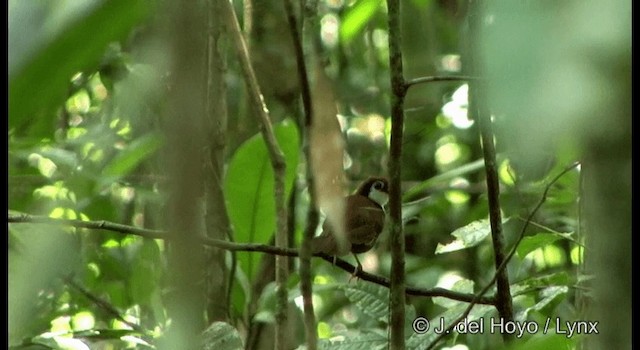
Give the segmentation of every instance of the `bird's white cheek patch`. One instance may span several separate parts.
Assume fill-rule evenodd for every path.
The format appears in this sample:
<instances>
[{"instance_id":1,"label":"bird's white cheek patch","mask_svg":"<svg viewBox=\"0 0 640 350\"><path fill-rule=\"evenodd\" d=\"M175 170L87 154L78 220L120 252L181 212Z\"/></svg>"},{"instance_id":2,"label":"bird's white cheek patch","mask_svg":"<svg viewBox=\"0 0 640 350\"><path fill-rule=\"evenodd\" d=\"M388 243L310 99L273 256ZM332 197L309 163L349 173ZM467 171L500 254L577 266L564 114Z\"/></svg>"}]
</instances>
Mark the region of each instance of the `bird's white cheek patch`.
<instances>
[{"instance_id":1,"label":"bird's white cheek patch","mask_svg":"<svg viewBox=\"0 0 640 350\"><path fill-rule=\"evenodd\" d=\"M370 193L369 194L369 198L376 202L377 203L381 206L384 206L388 201L389 197L387 193L380 191L376 189L372 189Z\"/></svg>"}]
</instances>

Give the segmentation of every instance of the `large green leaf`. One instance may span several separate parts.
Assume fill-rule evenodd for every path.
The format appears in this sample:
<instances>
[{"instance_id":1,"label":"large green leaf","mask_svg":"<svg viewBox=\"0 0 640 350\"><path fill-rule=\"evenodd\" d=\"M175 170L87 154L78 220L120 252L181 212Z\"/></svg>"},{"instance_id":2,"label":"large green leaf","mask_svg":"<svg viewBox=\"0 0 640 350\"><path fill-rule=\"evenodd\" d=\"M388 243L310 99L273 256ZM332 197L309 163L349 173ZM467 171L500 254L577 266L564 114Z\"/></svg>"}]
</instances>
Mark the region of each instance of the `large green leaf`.
<instances>
[{"instance_id":1,"label":"large green leaf","mask_svg":"<svg viewBox=\"0 0 640 350\"><path fill-rule=\"evenodd\" d=\"M362 282L358 281L355 285L349 284L345 285L344 288L345 296L359 309L364 313L370 316L374 319L386 322L389 312L388 308L389 294L389 290L378 285L371 283Z\"/></svg>"},{"instance_id":2,"label":"large green leaf","mask_svg":"<svg viewBox=\"0 0 640 350\"><path fill-rule=\"evenodd\" d=\"M236 241L267 244L276 227L275 211L274 188L274 175L267 149L262 135L258 134L248 140L240 146L233 156L229 165L225 182L225 193L229 216L233 225ZM290 194L295 176L299 154L299 136L297 128L293 122L286 121L274 127L277 141L284 154L286 162L286 197ZM238 253L240 266L250 279L255 275L254 267L260 256L254 253Z\"/></svg>"},{"instance_id":3,"label":"large green leaf","mask_svg":"<svg viewBox=\"0 0 640 350\"><path fill-rule=\"evenodd\" d=\"M44 33L37 33L42 42L42 48L34 48L18 59L22 62L11 62L13 67L9 81L9 128L21 132L29 131L32 136L53 136L53 126L55 115L55 108L62 105L72 76L76 73L97 65L108 44L124 38L135 25L139 24L149 15L153 2L141 0L109 0L101 3L85 11L49 40L42 40ZM35 33L20 33L12 32L13 43L28 39ZM14 1L13 8L21 5ZM15 38L18 34L22 38Z\"/></svg>"}]
</instances>

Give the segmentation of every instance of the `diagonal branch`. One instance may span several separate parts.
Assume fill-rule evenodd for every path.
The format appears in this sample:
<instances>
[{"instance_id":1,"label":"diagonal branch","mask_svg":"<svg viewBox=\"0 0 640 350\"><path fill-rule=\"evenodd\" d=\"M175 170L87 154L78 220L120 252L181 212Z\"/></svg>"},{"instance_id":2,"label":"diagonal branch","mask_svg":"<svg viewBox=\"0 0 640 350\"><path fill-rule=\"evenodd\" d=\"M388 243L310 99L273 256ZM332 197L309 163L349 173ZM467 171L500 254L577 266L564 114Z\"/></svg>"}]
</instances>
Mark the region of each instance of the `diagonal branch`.
<instances>
[{"instance_id":1,"label":"diagonal branch","mask_svg":"<svg viewBox=\"0 0 640 350\"><path fill-rule=\"evenodd\" d=\"M112 305L106 301L96 296L92 293L84 288L76 282L75 282L71 276L66 276L61 279L71 287L76 290L103 310L109 314L113 317L124 323L130 327L134 330L143 334L147 333L138 325L129 321L121 315L121 313Z\"/></svg>"},{"instance_id":2,"label":"diagonal branch","mask_svg":"<svg viewBox=\"0 0 640 350\"><path fill-rule=\"evenodd\" d=\"M453 321L449 327L436 338L432 342L426 350L433 349L437 344L441 340L447 335L452 332L455 326L466 318L476 304L480 304L476 301L476 297L479 300L493 285L496 281L498 276L505 268L514 255L529 225L532 221L534 216L546 200L549 191L552 185L556 182L565 174L580 165L580 162L575 162L567 167L552 179L546 187L540 200L531 212L522 228L518 238L509 253L505 258L501 265L497 269L492 279L480 291L472 300L460 317Z\"/></svg>"}]
</instances>

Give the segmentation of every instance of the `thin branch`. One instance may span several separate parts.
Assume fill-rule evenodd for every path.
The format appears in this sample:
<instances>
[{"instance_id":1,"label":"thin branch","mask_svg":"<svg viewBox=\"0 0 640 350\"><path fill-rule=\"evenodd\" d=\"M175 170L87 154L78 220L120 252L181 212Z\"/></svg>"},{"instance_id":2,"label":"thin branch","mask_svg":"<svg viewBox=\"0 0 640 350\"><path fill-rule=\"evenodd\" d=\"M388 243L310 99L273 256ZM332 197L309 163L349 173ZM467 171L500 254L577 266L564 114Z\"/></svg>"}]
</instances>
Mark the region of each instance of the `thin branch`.
<instances>
[{"instance_id":1,"label":"thin branch","mask_svg":"<svg viewBox=\"0 0 640 350\"><path fill-rule=\"evenodd\" d=\"M70 219L66 219L52 218L44 216L37 216L25 214L8 214L8 223L20 223L43 224L62 226L68 226L77 228L81 228L110 231L125 234L129 234L151 239L162 239L160 240L170 239L168 232L161 230L146 229L133 226L125 225L102 220L98 221L86 221Z\"/></svg>"},{"instance_id":2,"label":"thin branch","mask_svg":"<svg viewBox=\"0 0 640 350\"><path fill-rule=\"evenodd\" d=\"M164 231L145 229L103 221L87 221L64 219L57 219L41 216L33 216L24 214L16 215L8 215L8 223L19 223L42 224L101 230L134 235L150 239L169 239L168 232ZM204 237L200 237L200 243L207 246L233 251L256 252L293 257L299 257L299 250L291 248L282 248L270 245L249 243L238 243ZM427 289L412 287L406 287L406 295L433 297L444 297L455 300L466 302L473 301L476 295L456 292L440 288ZM386 287L390 287L390 281L384 277L368 273L359 269L355 277ZM339 258L335 258L335 265L345 271L351 273L356 270L355 266ZM495 301L493 297L477 298L476 304L482 304L493 305ZM318 253L313 255L319 257L328 262L334 264L334 257L323 253Z\"/></svg>"},{"instance_id":3,"label":"thin branch","mask_svg":"<svg viewBox=\"0 0 640 350\"><path fill-rule=\"evenodd\" d=\"M511 260L524 236L529 224L537 212L544 203L546 201L548 193L552 185L560 179L564 174L577 167L580 163L576 162L567 167L552 179L546 187L541 198L528 217L522 228L518 238L511 250L502 263L497 269L492 279L475 296L460 317L453 321L449 327L436 338L432 342L427 349L428 350L435 348L435 347L440 340L453 331L454 327L468 316L474 306L480 303L476 302L476 298L480 299L493 285L496 281L497 277L501 271L505 269L509 261Z\"/></svg>"},{"instance_id":4,"label":"thin branch","mask_svg":"<svg viewBox=\"0 0 640 350\"><path fill-rule=\"evenodd\" d=\"M76 290L100 308L109 314L113 317L124 323L130 327L134 330L142 334L146 334L147 332L143 330L140 326L125 319L117 309L112 305L106 301L96 296L92 293L87 290L74 281L72 277L68 276L62 278L62 280L71 287Z\"/></svg>"},{"instance_id":5,"label":"thin branch","mask_svg":"<svg viewBox=\"0 0 640 350\"><path fill-rule=\"evenodd\" d=\"M420 84L435 82L456 81L476 81L481 79L479 77L467 76L428 76L424 77L421 77L408 80L404 83L405 88L408 89L412 86Z\"/></svg>"},{"instance_id":6,"label":"thin branch","mask_svg":"<svg viewBox=\"0 0 640 350\"><path fill-rule=\"evenodd\" d=\"M500 199L500 190L492 121L486 94L487 87L484 81L474 81L469 84L469 109L470 119L477 121L481 141L485 168L492 244L496 270L497 303L496 308L501 319L505 322L513 321L513 303L510 290L509 275L507 269L498 270L505 260L505 240L503 232ZM469 38L471 55L467 59L472 74L479 75L483 72L483 64L480 43L481 37L480 32L483 27L481 19L484 14L482 12L483 0L474 0L470 2L469 28L477 35ZM513 339L512 334L504 333L503 338L508 341Z\"/></svg>"},{"instance_id":7,"label":"thin branch","mask_svg":"<svg viewBox=\"0 0 640 350\"><path fill-rule=\"evenodd\" d=\"M313 173L311 169L311 162L307 160L307 183L311 205L309 207L307 214L307 223L305 228L300 250L300 287L303 300L304 321L306 336L306 345L308 350L315 350L317 346L317 332L316 321L312 297L313 290L311 264L312 251L311 244L319 219L317 210L313 204L315 200L315 186L313 180ZM312 125L313 117L311 91L304 56L301 34L299 28L294 11L292 0L284 0L284 5L294 46L296 58L298 77L301 89L301 96L304 113L304 123L298 123L304 131L304 151L306 159L311 160L309 149L310 132ZM300 19L301 23L304 17Z\"/></svg>"},{"instance_id":8,"label":"thin branch","mask_svg":"<svg viewBox=\"0 0 640 350\"><path fill-rule=\"evenodd\" d=\"M205 163L205 219L206 235L213 238L232 240L232 231L226 207L223 188L224 176L224 157L228 120L228 110L226 102L227 91L224 76L226 65L225 56L222 51L223 47L221 43L224 38L224 26L220 1L216 0L207 0L207 25L208 29L207 42L206 92L207 138L209 142L206 149L207 157ZM225 263L225 252L218 250L212 250L207 253L207 310L208 322L219 321L226 321L230 320L231 290L235 269L235 264L228 270ZM237 261L232 255L232 262Z\"/></svg>"},{"instance_id":9,"label":"thin branch","mask_svg":"<svg viewBox=\"0 0 640 350\"><path fill-rule=\"evenodd\" d=\"M392 91L391 108L391 119L392 123L389 160L390 186L389 208L391 225L390 239L391 261L391 280L389 300L390 318L390 349L401 350L405 348L405 340L404 333L406 292L405 277L405 241L402 218L401 183L401 167L404 121L404 100L407 90L407 86L404 79L402 50L401 45L401 27L400 22L401 0L387 0L388 14L390 82Z\"/></svg>"},{"instance_id":10,"label":"thin branch","mask_svg":"<svg viewBox=\"0 0 640 350\"><path fill-rule=\"evenodd\" d=\"M229 22L229 32L236 47L236 51L249 93L251 103L256 113L261 126L261 132L266 143L274 174L274 190L276 213L276 237L275 242L277 247L284 248L288 246L287 223L287 213L285 189L286 162L282 151L277 142L270 119L268 110L259 87L250 59L246 43L232 5L229 1L222 1L226 16ZM275 260L276 298L275 349L284 349L287 337L285 324L287 317L287 291L286 284L288 272L287 265L288 261L285 256L278 255Z\"/></svg>"}]
</instances>

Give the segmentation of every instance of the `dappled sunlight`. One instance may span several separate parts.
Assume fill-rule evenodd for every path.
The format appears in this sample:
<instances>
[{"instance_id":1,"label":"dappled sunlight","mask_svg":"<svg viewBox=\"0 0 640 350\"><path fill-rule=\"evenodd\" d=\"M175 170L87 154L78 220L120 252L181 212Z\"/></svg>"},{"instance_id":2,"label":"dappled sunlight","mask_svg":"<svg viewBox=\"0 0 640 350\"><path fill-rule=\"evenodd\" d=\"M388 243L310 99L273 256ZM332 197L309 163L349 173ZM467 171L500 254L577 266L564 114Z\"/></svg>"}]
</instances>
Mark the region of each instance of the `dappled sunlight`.
<instances>
[{"instance_id":1,"label":"dappled sunlight","mask_svg":"<svg viewBox=\"0 0 640 350\"><path fill-rule=\"evenodd\" d=\"M442 108L442 112L444 116L451 120L451 122L456 128L463 129L468 129L475 123L468 118L468 85L464 84L455 91L451 97L451 101L447 102Z\"/></svg>"}]
</instances>

